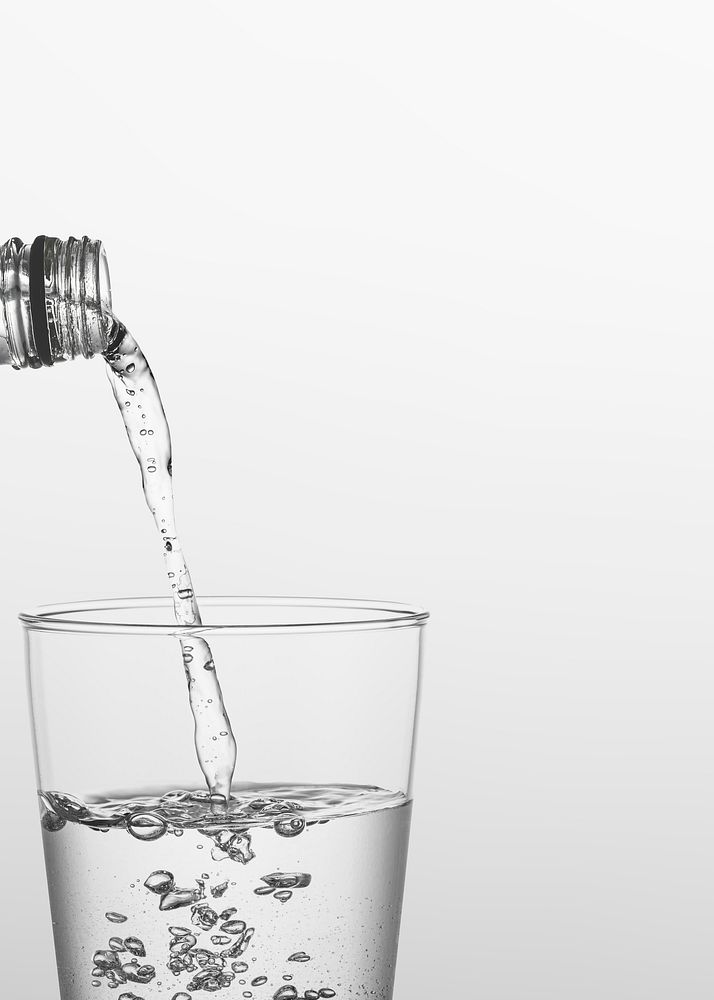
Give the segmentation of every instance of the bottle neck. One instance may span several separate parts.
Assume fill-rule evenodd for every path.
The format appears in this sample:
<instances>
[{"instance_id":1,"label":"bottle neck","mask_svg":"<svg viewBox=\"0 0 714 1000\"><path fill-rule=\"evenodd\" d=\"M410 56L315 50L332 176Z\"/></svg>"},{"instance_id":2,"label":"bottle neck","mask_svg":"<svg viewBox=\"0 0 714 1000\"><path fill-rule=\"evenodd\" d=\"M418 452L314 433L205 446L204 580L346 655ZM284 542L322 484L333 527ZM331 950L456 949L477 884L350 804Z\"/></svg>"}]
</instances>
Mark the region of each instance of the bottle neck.
<instances>
[{"instance_id":1,"label":"bottle neck","mask_svg":"<svg viewBox=\"0 0 714 1000\"><path fill-rule=\"evenodd\" d=\"M107 348L113 325L110 284L106 255L101 243L88 238L60 240L55 238L38 237L32 244L23 244L17 237L0 246L0 364L9 364L16 368L36 368L79 357L91 358Z\"/></svg>"}]
</instances>

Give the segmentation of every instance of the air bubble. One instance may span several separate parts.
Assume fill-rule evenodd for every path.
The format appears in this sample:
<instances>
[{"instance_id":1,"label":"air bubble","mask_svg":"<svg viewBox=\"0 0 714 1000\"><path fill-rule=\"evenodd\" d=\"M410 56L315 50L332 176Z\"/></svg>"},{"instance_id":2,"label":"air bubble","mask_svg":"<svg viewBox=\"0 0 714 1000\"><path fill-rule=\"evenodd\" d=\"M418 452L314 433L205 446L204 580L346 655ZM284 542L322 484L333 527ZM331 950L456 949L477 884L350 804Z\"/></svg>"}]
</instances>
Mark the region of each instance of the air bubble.
<instances>
[{"instance_id":1,"label":"air bubble","mask_svg":"<svg viewBox=\"0 0 714 1000\"><path fill-rule=\"evenodd\" d=\"M266 976L258 976L250 982L253 987L263 986L268 981Z\"/></svg>"},{"instance_id":2,"label":"air bubble","mask_svg":"<svg viewBox=\"0 0 714 1000\"><path fill-rule=\"evenodd\" d=\"M243 973L247 972L249 967L247 963L243 962L233 962L231 965L231 969L237 974Z\"/></svg>"},{"instance_id":3,"label":"air bubble","mask_svg":"<svg viewBox=\"0 0 714 1000\"><path fill-rule=\"evenodd\" d=\"M280 988L274 995L273 1000L296 1000L298 993L295 987L291 986L286 986Z\"/></svg>"},{"instance_id":4,"label":"air bubble","mask_svg":"<svg viewBox=\"0 0 714 1000\"><path fill-rule=\"evenodd\" d=\"M123 923L127 921L127 917L125 915L115 912L110 911L105 914L107 920L113 923Z\"/></svg>"},{"instance_id":5,"label":"air bubble","mask_svg":"<svg viewBox=\"0 0 714 1000\"><path fill-rule=\"evenodd\" d=\"M135 369L135 364L133 363L129 363L126 367L126 372L131 374Z\"/></svg>"},{"instance_id":6,"label":"air bubble","mask_svg":"<svg viewBox=\"0 0 714 1000\"><path fill-rule=\"evenodd\" d=\"M240 920L229 920L221 924L221 930L228 934L234 935L242 933L246 930L246 925L244 921Z\"/></svg>"},{"instance_id":7,"label":"air bubble","mask_svg":"<svg viewBox=\"0 0 714 1000\"><path fill-rule=\"evenodd\" d=\"M196 903L200 898L200 890L196 889L175 889L162 896L159 909L163 911L168 911Z\"/></svg>"},{"instance_id":8,"label":"air bubble","mask_svg":"<svg viewBox=\"0 0 714 1000\"><path fill-rule=\"evenodd\" d=\"M127 828L130 834L141 841L153 841L158 839L166 833L168 828L166 822L160 817L152 813L147 812L133 814L127 822Z\"/></svg>"},{"instance_id":9,"label":"air bubble","mask_svg":"<svg viewBox=\"0 0 714 1000\"><path fill-rule=\"evenodd\" d=\"M192 915L192 923L204 930L211 930L218 921L218 914L206 904L202 904L194 908ZM221 930L226 930L222 926Z\"/></svg>"},{"instance_id":10,"label":"air bubble","mask_svg":"<svg viewBox=\"0 0 714 1000\"><path fill-rule=\"evenodd\" d=\"M309 886L312 880L312 876L307 873L282 873L276 872L265 876L261 877L261 881L274 888L285 889L303 888Z\"/></svg>"},{"instance_id":11,"label":"air bubble","mask_svg":"<svg viewBox=\"0 0 714 1000\"><path fill-rule=\"evenodd\" d=\"M143 883L146 888L155 893L162 895L174 888L174 875L170 872L163 870L158 870L151 873Z\"/></svg>"},{"instance_id":12,"label":"air bubble","mask_svg":"<svg viewBox=\"0 0 714 1000\"><path fill-rule=\"evenodd\" d=\"M292 891L288 890L281 890L274 893L274 898L278 900L282 903L289 901L293 895Z\"/></svg>"},{"instance_id":13,"label":"air bubble","mask_svg":"<svg viewBox=\"0 0 714 1000\"><path fill-rule=\"evenodd\" d=\"M145 947L142 941L136 937L127 937L124 941L125 948L131 953L139 957L145 957L146 953Z\"/></svg>"},{"instance_id":14,"label":"air bubble","mask_svg":"<svg viewBox=\"0 0 714 1000\"><path fill-rule=\"evenodd\" d=\"M117 954L111 950L97 950L92 957L93 965L103 970L118 968L120 964Z\"/></svg>"},{"instance_id":15,"label":"air bubble","mask_svg":"<svg viewBox=\"0 0 714 1000\"><path fill-rule=\"evenodd\" d=\"M303 951L301 951L291 955L287 961L290 962L295 962L302 963L307 962L311 960L310 956Z\"/></svg>"},{"instance_id":16,"label":"air bubble","mask_svg":"<svg viewBox=\"0 0 714 1000\"><path fill-rule=\"evenodd\" d=\"M320 990L318 996L321 998L325 998L325 1000L330 1000L330 998L335 998L336 994L334 990L327 988Z\"/></svg>"},{"instance_id":17,"label":"air bubble","mask_svg":"<svg viewBox=\"0 0 714 1000\"><path fill-rule=\"evenodd\" d=\"M306 824L304 818L296 816L292 817L286 817L276 820L274 824L274 829L277 834L283 837L289 838L297 836L303 832Z\"/></svg>"}]
</instances>

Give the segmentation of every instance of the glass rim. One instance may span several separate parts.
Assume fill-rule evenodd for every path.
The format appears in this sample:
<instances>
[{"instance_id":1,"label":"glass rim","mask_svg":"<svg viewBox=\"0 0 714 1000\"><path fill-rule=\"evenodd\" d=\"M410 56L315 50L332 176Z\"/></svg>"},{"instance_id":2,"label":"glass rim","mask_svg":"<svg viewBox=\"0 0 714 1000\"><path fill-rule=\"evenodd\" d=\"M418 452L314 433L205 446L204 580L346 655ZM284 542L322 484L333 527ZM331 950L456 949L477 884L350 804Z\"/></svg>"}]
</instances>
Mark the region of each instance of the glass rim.
<instances>
[{"instance_id":1,"label":"glass rim","mask_svg":"<svg viewBox=\"0 0 714 1000\"><path fill-rule=\"evenodd\" d=\"M364 630L380 630L421 626L429 620L429 612L418 606L388 601L309 597L249 596L216 595L197 598L200 608L222 607L275 609L275 621L224 622L184 626L171 622L112 620L112 613L138 611L162 608L173 614L173 602L171 597L120 598L41 605L17 616L27 631L99 634L168 636L174 637L261 634L296 634L301 633ZM325 611L318 618L314 617L316 611ZM309 617L306 609L312 609L313 617Z\"/></svg>"}]
</instances>

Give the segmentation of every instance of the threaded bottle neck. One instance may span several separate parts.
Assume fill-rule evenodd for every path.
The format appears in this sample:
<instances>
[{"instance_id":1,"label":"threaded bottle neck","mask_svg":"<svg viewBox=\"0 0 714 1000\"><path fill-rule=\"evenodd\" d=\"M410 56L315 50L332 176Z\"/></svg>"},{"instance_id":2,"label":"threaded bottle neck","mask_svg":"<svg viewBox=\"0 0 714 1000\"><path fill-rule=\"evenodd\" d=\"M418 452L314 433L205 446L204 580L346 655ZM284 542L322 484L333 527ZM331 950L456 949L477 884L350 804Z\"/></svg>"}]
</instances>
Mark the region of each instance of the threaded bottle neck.
<instances>
[{"instance_id":1,"label":"threaded bottle neck","mask_svg":"<svg viewBox=\"0 0 714 1000\"><path fill-rule=\"evenodd\" d=\"M0 364L9 364L16 368L38 368L80 356L90 358L106 349L113 324L109 275L106 256L101 243L88 238L64 240L40 237L31 244L24 244L18 239L10 240L0 248Z\"/></svg>"}]
</instances>

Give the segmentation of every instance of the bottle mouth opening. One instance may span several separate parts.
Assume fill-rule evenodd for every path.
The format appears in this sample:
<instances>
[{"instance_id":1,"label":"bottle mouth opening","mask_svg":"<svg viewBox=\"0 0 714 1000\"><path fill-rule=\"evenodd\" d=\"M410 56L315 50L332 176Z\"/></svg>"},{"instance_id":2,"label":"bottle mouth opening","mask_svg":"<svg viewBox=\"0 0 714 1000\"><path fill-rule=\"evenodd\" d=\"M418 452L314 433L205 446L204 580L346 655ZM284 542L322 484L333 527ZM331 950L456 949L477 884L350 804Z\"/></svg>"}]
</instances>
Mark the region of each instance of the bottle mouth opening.
<instances>
[{"instance_id":1,"label":"bottle mouth opening","mask_svg":"<svg viewBox=\"0 0 714 1000\"><path fill-rule=\"evenodd\" d=\"M101 242L87 237L62 239L40 235L29 245L14 237L0 248L0 359L20 369L45 367L80 356L90 358L106 349L108 336L113 326L111 288L107 258Z\"/></svg>"}]
</instances>

